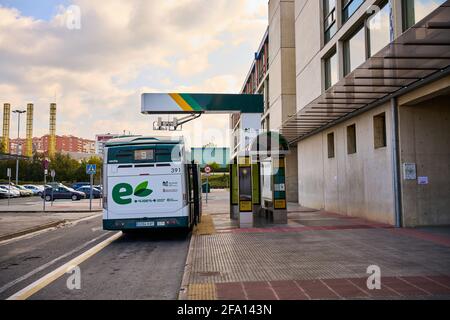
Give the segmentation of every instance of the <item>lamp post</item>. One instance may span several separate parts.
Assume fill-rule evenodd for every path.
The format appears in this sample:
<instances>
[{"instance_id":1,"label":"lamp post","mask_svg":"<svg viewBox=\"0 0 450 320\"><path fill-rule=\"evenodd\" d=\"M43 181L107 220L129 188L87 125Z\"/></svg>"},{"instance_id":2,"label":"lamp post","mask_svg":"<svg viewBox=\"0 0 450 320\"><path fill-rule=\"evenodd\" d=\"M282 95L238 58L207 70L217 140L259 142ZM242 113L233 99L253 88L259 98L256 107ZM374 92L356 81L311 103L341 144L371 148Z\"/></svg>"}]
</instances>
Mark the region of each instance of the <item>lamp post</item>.
<instances>
[{"instance_id":1,"label":"lamp post","mask_svg":"<svg viewBox=\"0 0 450 320\"><path fill-rule=\"evenodd\" d=\"M18 185L18 183L19 177L18 179L19 173L19 148L20 130L20 115L27 112L24 110L14 110L13 113L17 113L18 115L18 128L17 145L16 164L16 185Z\"/></svg>"}]
</instances>

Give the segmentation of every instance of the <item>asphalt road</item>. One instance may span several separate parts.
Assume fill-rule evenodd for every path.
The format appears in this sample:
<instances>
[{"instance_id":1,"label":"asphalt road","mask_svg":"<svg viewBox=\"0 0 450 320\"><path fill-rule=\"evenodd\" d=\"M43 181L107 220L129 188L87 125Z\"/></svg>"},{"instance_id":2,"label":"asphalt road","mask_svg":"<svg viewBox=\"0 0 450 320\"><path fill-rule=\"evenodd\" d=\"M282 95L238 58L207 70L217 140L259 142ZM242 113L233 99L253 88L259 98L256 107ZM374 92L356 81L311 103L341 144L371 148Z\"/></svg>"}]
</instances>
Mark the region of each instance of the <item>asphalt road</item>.
<instances>
[{"instance_id":1,"label":"asphalt road","mask_svg":"<svg viewBox=\"0 0 450 320\"><path fill-rule=\"evenodd\" d=\"M72 274L64 274L34 294L28 299L52 300L83 299L176 299L180 289L190 238L185 232L175 231L153 232L128 235L122 235L97 253L79 265L80 269L80 289L69 289L67 283ZM0 244L0 299L5 299L45 276L62 265L79 256L117 233L104 231L101 227L101 216L67 227L45 232L32 237Z\"/></svg>"}]
</instances>

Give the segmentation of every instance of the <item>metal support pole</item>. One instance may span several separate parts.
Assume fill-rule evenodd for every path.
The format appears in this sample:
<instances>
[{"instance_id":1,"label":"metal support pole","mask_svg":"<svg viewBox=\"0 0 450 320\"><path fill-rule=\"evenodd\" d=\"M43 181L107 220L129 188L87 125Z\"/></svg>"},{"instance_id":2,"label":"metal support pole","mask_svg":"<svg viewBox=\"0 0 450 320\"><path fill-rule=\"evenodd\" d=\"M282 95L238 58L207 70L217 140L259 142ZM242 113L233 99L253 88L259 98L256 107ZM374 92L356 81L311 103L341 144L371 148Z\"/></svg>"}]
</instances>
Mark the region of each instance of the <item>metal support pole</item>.
<instances>
[{"instance_id":1,"label":"metal support pole","mask_svg":"<svg viewBox=\"0 0 450 320\"><path fill-rule=\"evenodd\" d=\"M51 198L52 196L51 202L51 206L53 206L54 198L54 186L55 186L54 182L55 180L53 174L52 177L52 189Z\"/></svg>"},{"instance_id":2,"label":"metal support pole","mask_svg":"<svg viewBox=\"0 0 450 320\"><path fill-rule=\"evenodd\" d=\"M395 205L395 224L397 228L401 228L403 223L402 220L402 210L401 187L400 159L399 142L398 115L398 107L396 98L391 99L392 132L391 130L392 138L392 154L393 176L394 201Z\"/></svg>"},{"instance_id":3,"label":"metal support pole","mask_svg":"<svg viewBox=\"0 0 450 320\"><path fill-rule=\"evenodd\" d=\"M93 174L90 174L90 211L92 211L92 206L93 190Z\"/></svg>"},{"instance_id":4,"label":"metal support pole","mask_svg":"<svg viewBox=\"0 0 450 320\"><path fill-rule=\"evenodd\" d=\"M8 197L8 206L10 206L11 190L11 173L9 172L8 176L9 176L9 187L8 194L9 192ZM11 171L10 170L9 168L8 171Z\"/></svg>"},{"instance_id":5,"label":"metal support pole","mask_svg":"<svg viewBox=\"0 0 450 320\"><path fill-rule=\"evenodd\" d=\"M19 163L19 148L20 130L20 117L21 113L19 111L18 113L18 130L17 141L16 164L16 185L18 185Z\"/></svg>"},{"instance_id":6,"label":"metal support pole","mask_svg":"<svg viewBox=\"0 0 450 320\"><path fill-rule=\"evenodd\" d=\"M206 204L208 203L208 199L209 187L209 174L207 174L206 177Z\"/></svg>"},{"instance_id":7,"label":"metal support pole","mask_svg":"<svg viewBox=\"0 0 450 320\"><path fill-rule=\"evenodd\" d=\"M46 178L46 173L44 169L44 185L43 200L43 210L45 213L46 209L46 183L47 185Z\"/></svg>"}]
</instances>

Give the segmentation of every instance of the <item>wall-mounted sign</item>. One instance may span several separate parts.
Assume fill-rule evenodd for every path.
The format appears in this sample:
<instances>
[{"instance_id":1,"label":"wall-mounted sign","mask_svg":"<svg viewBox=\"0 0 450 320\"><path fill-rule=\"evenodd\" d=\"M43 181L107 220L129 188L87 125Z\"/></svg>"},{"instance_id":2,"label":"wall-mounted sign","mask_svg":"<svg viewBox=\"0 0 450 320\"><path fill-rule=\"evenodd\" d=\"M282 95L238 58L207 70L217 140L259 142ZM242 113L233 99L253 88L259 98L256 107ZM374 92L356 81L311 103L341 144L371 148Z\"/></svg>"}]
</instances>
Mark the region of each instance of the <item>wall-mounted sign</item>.
<instances>
[{"instance_id":1,"label":"wall-mounted sign","mask_svg":"<svg viewBox=\"0 0 450 320\"><path fill-rule=\"evenodd\" d=\"M403 174L404 180L416 180L417 178L416 164L414 163L403 163Z\"/></svg>"},{"instance_id":2,"label":"wall-mounted sign","mask_svg":"<svg viewBox=\"0 0 450 320\"><path fill-rule=\"evenodd\" d=\"M418 184L421 185L427 185L429 184L429 180L428 177L418 177Z\"/></svg>"}]
</instances>

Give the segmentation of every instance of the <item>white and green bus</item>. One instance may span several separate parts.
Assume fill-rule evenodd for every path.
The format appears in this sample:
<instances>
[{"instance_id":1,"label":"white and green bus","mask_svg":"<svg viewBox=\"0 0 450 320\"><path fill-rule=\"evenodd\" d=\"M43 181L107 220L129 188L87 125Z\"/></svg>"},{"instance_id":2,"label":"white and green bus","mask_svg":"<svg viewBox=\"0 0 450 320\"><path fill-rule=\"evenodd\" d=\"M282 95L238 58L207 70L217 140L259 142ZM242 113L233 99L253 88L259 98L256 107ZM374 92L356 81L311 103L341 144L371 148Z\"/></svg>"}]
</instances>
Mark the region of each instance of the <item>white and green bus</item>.
<instances>
[{"instance_id":1,"label":"white and green bus","mask_svg":"<svg viewBox=\"0 0 450 320\"><path fill-rule=\"evenodd\" d=\"M104 186L103 217L103 229L108 230L118 230L127 231L137 229L170 228L191 228L200 221L202 212L201 203L201 182L199 166L189 162L189 154L185 149L183 138L133 136L114 139L107 142L104 151L104 159L103 182Z\"/></svg>"}]
</instances>

